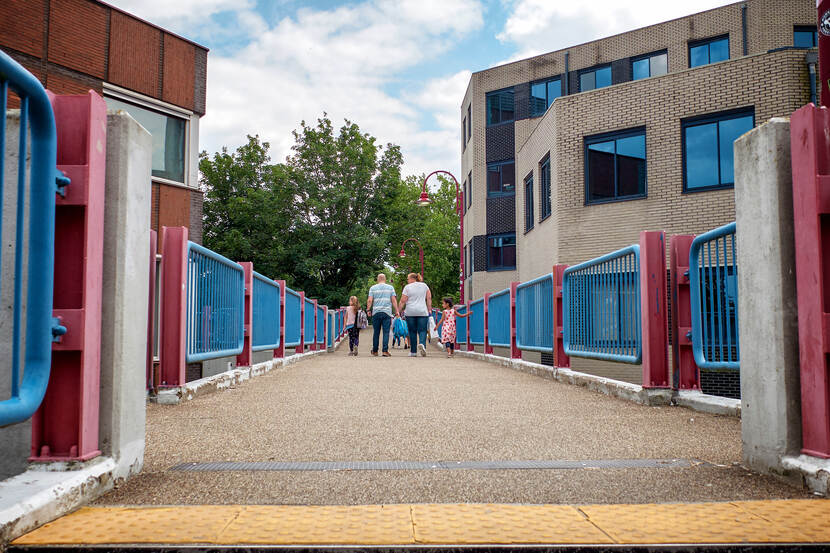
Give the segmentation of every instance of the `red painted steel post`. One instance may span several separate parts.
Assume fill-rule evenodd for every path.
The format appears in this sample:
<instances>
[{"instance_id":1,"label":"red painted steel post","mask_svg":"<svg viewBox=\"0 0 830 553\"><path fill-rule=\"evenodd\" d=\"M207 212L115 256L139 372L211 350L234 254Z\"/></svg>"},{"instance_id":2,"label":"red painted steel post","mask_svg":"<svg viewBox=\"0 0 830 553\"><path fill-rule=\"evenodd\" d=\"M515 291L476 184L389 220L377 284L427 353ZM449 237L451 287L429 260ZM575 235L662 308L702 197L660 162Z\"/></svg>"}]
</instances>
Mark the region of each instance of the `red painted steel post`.
<instances>
[{"instance_id":1,"label":"red painted steel post","mask_svg":"<svg viewBox=\"0 0 830 553\"><path fill-rule=\"evenodd\" d=\"M312 300L313 304L313 308L314 318L313 316L314 324L313 326L314 330L314 334L312 342L309 347L309 351L317 351L317 328L318 318L317 303L317 299Z\"/></svg>"},{"instance_id":2,"label":"red painted steel post","mask_svg":"<svg viewBox=\"0 0 830 553\"><path fill-rule=\"evenodd\" d=\"M493 354L494 351L492 347L489 342L489 298L492 293L485 293L484 298L483 306L484 310L484 329L483 333L484 349L484 354Z\"/></svg>"},{"instance_id":3,"label":"red painted steel post","mask_svg":"<svg viewBox=\"0 0 830 553\"><path fill-rule=\"evenodd\" d=\"M55 117L57 140L57 165L71 180L64 197L56 196L55 228L53 316L60 318L67 331L60 342L52 345L51 372L45 398L32 420L31 461L88 460L98 455L100 376L104 211L106 160L106 104L99 95L90 91L87 95L67 96L50 96Z\"/></svg>"},{"instance_id":4,"label":"red painted steel post","mask_svg":"<svg viewBox=\"0 0 830 553\"><path fill-rule=\"evenodd\" d=\"M827 153L830 148L830 110L807 105L791 115L791 145L793 180L794 223L798 317L803 453L817 457L830 458L830 346L830 159Z\"/></svg>"},{"instance_id":5,"label":"red painted steel post","mask_svg":"<svg viewBox=\"0 0 830 553\"><path fill-rule=\"evenodd\" d=\"M464 319L466 323L467 327L467 352L474 352L475 348L471 341L470 331L471 329L471 316L469 316ZM472 303L469 299L467 302L467 309L466 311L469 315L471 312L471 303Z\"/></svg>"},{"instance_id":6,"label":"red painted steel post","mask_svg":"<svg viewBox=\"0 0 830 553\"><path fill-rule=\"evenodd\" d=\"M817 28L819 69L820 96L819 101L821 106L830 106L830 0L817 0Z\"/></svg>"},{"instance_id":7,"label":"red painted steel post","mask_svg":"<svg viewBox=\"0 0 830 553\"><path fill-rule=\"evenodd\" d=\"M242 266L244 273L244 315L243 313L244 338L243 349L236 359L237 366L251 366L252 362L252 342L253 320L253 262L237 262Z\"/></svg>"},{"instance_id":8,"label":"red painted steel post","mask_svg":"<svg viewBox=\"0 0 830 553\"><path fill-rule=\"evenodd\" d=\"M299 298L301 310L300 323L300 343L295 349L296 354L301 354L305 352L305 319L306 315L305 304L305 292L299 292Z\"/></svg>"},{"instance_id":9,"label":"red painted steel post","mask_svg":"<svg viewBox=\"0 0 830 553\"><path fill-rule=\"evenodd\" d=\"M157 241L157 231L150 229L149 269L148 312L147 345L146 360L146 378L145 382L147 390L152 387L154 363L153 364L154 352L154 330L156 286L156 263Z\"/></svg>"},{"instance_id":10,"label":"red painted steel post","mask_svg":"<svg viewBox=\"0 0 830 553\"><path fill-rule=\"evenodd\" d=\"M162 227L162 249L160 311L159 324L161 379L159 387L165 388L176 387L185 384L186 324L186 288L188 229L184 227Z\"/></svg>"},{"instance_id":11,"label":"red painted steel post","mask_svg":"<svg viewBox=\"0 0 830 553\"><path fill-rule=\"evenodd\" d=\"M553 341L554 357L554 367L566 368L570 368L570 361L569 356L565 353L564 342L563 290L564 272L568 267L568 265L562 264L555 264L552 271L553 279L553 325L554 337Z\"/></svg>"},{"instance_id":12,"label":"red painted steel post","mask_svg":"<svg viewBox=\"0 0 830 553\"><path fill-rule=\"evenodd\" d=\"M279 315L280 335L279 346L275 348L273 354L274 358L281 358L285 357L285 319L286 284L284 280L276 280L280 290L280 311Z\"/></svg>"},{"instance_id":13,"label":"red painted steel post","mask_svg":"<svg viewBox=\"0 0 830 553\"><path fill-rule=\"evenodd\" d=\"M689 254L694 235L672 235L670 239L670 264L672 304L671 320L673 384L674 389L689 390L700 390L700 371L694 360L691 336L692 315L691 307L689 271Z\"/></svg>"},{"instance_id":14,"label":"red painted steel post","mask_svg":"<svg viewBox=\"0 0 830 553\"><path fill-rule=\"evenodd\" d=\"M510 287L510 334L511 350L510 355L512 359L522 359L522 352L517 345L517 332L516 309L517 286L521 283L517 282L511 282Z\"/></svg>"},{"instance_id":15,"label":"red painted steel post","mask_svg":"<svg viewBox=\"0 0 830 553\"><path fill-rule=\"evenodd\" d=\"M642 231L640 235L640 276L642 332L642 379L644 388L664 388L669 386L669 376L667 342L667 276L665 252L665 233L661 231Z\"/></svg>"}]
</instances>

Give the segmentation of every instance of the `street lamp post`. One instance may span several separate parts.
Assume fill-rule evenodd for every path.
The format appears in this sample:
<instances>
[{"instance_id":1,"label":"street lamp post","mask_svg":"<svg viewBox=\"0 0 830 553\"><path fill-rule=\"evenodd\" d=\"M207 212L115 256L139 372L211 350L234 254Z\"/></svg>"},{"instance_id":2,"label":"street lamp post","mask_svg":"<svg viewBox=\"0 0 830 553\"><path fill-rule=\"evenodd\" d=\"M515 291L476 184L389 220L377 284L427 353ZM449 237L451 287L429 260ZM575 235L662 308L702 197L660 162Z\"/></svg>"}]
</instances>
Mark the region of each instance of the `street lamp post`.
<instances>
[{"instance_id":1,"label":"street lamp post","mask_svg":"<svg viewBox=\"0 0 830 553\"><path fill-rule=\"evenodd\" d=\"M452 178L456 186L456 201L455 210L459 217L459 229L460 233L459 246L460 269L459 274L460 303L465 303L464 282L464 260L463 249L464 239L463 208L463 194L458 181L453 174L445 170L436 170L426 176L422 184L422 191L420 197L416 202L418 206L425 206L432 203L427 191L427 181L433 175L440 173L445 174Z\"/></svg>"},{"instance_id":2,"label":"street lamp post","mask_svg":"<svg viewBox=\"0 0 830 553\"><path fill-rule=\"evenodd\" d=\"M402 258L406 257L405 249L404 248L407 242L412 241L418 246L419 250L419 255L421 271L421 277L423 281L424 275L424 252L422 247L417 239L413 238L407 238L402 244L401 249L398 256Z\"/></svg>"}]
</instances>

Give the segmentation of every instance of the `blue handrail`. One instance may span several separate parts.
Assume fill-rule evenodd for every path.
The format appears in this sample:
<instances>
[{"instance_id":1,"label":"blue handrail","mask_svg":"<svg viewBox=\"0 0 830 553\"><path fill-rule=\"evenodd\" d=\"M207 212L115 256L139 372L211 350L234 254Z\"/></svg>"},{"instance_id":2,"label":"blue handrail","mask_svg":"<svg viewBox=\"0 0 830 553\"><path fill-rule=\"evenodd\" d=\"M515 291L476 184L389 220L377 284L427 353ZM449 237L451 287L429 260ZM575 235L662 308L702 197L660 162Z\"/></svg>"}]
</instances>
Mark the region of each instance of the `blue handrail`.
<instances>
[{"instance_id":1,"label":"blue handrail","mask_svg":"<svg viewBox=\"0 0 830 553\"><path fill-rule=\"evenodd\" d=\"M689 271L692 319L692 339L695 362L702 369L740 369L736 241L736 224L733 222L698 236L693 240L690 251Z\"/></svg>"},{"instance_id":2,"label":"blue handrail","mask_svg":"<svg viewBox=\"0 0 830 553\"><path fill-rule=\"evenodd\" d=\"M569 268L565 270L563 284L564 351L570 356L637 364L641 362L640 265L639 245L633 245Z\"/></svg>"},{"instance_id":3,"label":"blue handrail","mask_svg":"<svg viewBox=\"0 0 830 553\"><path fill-rule=\"evenodd\" d=\"M188 241L187 252L187 291L186 362L195 362L216 358L237 355L242 352L244 344L244 270L240 265L198 244Z\"/></svg>"},{"instance_id":4,"label":"blue handrail","mask_svg":"<svg viewBox=\"0 0 830 553\"><path fill-rule=\"evenodd\" d=\"M278 348L280 344L280 284L254 271L253 276L253 306L252 351L258 351Z\"/></svg>"},{"instance_id":5,"label":"blue handrail","mask_svg":"<svg viewBox=\"0 0 830 553\"><path fill-rule=\"evenodd\" d=\"M484 345L484 300L482 298L470 303L470 321L469 340L472 345Z\"/></svg>"},{"instance_id":6,"label":"blue handrail","mask_svg":"<svg viewBox=\"0 0 830 553\"><path fill-rule=\"evenodd\" d=\"M301 298L299 293L287 287L285 298L286 303L285 308L285 347L295 347L300 345L301 335Z\"/></svg>"},{"instance_id":7,"label":"blue handrail","mask_svg":"<svg viewBox=\"0 0 830 553\"><path fill-rule=\"evenodd\" d=\"M51 345L54 338L66 331L52 318L54 265L56 169L56 129L54 116L48 96L38 79L0 50L0 94L2 105L3 119L0 125L0 188L4 183L5 137L8 92L13 90L20 99L20 130L16 220L12 358L11 363L11 397L0 402L0 427L20 422L30 418L41 404L49 381L51 361ZM25 285L27 291L25 329L22 314L24 223L24 210L26 191L27 133L31 139L29 185L28 263ZM25 334L24 370L21 381L21 337ZM4 192L0 189L0 215Z\"/></svg>"},{"instance_id":8,"label":"blue handrail","mask_svg":"<svg viewBox=\"0 0 830 553\"><path fill-rule=\"evenodd\" d=\"M549 273L518 285L516 293L516 335L517 347L522 350L549 353L553 352L553 274Z\"/></svg>"},{"instance_id":9,"label":"blue handrail","mask_svg":"<svg viewBox=\"0 0 830 553\"><path fill-rule=\"evenodd\" d=\"M313 300L306 298L305 299L304 338L303 345L308 345L314 343L316 338L315 317L315 310Z\"/></svg>"},{"instance_id":10,"label":"blue handrail","mask_svg":"<svg viewBox=\"0 0 830 553\"><path fill-rule=\"evenodd\" d=\"M488 300L488 341L489 345L497 347L511 347L511 339L510 332L511 328L510 321L511 314L510 303L510 288L491 294Z\"/></svg>"},{"instance_id":11,"label":"blue handrail","mask_svg":"<svg viewBox=\"0 0 830 553\"><path fill-rule=\"evenodd\" d=\"M467 344L467 319L458 318L456 326L457 332L456 342L460 344ZM456 310L460 313L463 314L467 312L467 306L461 306Z\"/></svg>"}]
</instances>

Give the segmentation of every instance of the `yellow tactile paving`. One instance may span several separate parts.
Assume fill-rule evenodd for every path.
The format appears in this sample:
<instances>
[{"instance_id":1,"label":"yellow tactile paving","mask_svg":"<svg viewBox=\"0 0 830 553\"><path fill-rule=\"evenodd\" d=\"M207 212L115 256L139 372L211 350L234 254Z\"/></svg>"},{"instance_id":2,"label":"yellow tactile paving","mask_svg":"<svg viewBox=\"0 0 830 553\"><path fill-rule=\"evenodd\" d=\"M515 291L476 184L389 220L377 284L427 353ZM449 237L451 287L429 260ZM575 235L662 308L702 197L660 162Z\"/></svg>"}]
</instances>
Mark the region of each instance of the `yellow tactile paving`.
<instances>
[{"instance_id":1,"label":"yellow tactile paving","mask_svg":"<svg viewBox=\"0 0 830 553\"><path fill-rule=\"evenodd\" d=\"M412 509L416 542L422 544L529 544L550 543L573 544L595 544L614 543L610 538L585 519L574 507L559 505L529 505L451 504L447 505L414 505Z\"/></svg>"},{"instance_id":2,"label":"yellow tactile paving","mask_svg":"<svg viewBox=\"0 0 830 553\"><path fill-rule=\"evenodd\" d=\"M479 504L433 505L299 506L234 506L116 507L84 508L15 540L14 545L83 544L168 544L201 543L224 545L266 544L343 545L468 544L492 544L720 543L830 543L830 500L778 500L723 503L565 506L561 505L489 505Z\"/></svg>"}]
</instances>

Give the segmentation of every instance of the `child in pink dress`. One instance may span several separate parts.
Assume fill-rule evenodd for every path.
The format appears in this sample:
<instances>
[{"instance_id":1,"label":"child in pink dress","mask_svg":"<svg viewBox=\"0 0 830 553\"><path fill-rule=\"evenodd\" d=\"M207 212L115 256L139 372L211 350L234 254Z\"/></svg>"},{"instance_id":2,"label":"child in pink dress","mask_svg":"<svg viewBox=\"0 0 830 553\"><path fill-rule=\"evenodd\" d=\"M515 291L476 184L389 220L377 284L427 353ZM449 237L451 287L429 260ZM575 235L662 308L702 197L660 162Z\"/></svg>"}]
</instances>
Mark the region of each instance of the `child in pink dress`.
<instances>
[{"instance_id":1,"label":"child in pink dress","mask_svg":"<svg viewBox=\"0 0 830 553\"><path fill-rule=\"evenodd\" d=\"M443 309L441 319L441 341L445 346L448 359L454 356L454 346L457 334L456 321L456 317L466 318L470 313L459 313L453 305L452 298L448 297L443 299Z\"/></svg>"}]
</instances>

